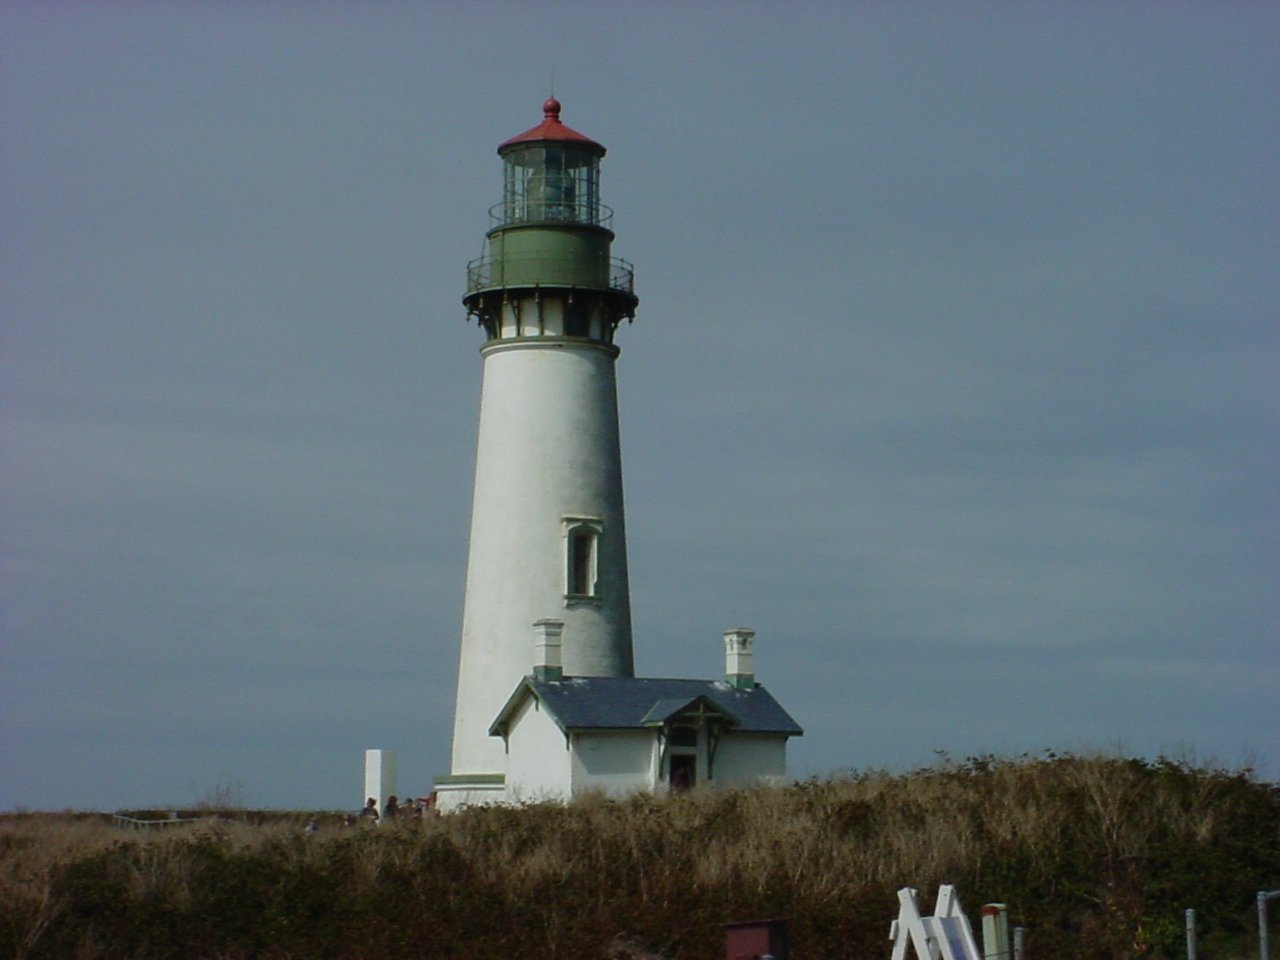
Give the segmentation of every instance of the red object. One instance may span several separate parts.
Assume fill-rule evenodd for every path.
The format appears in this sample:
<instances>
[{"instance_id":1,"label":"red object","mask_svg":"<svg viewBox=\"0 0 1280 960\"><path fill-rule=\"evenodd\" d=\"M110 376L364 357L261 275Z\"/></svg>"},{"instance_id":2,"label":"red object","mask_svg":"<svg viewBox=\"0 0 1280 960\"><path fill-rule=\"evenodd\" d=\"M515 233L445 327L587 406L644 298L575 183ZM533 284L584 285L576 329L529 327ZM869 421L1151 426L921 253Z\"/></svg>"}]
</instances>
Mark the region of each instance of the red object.
<instances>
[{"instance_id":1,"label":"red object","mask_svg":"<svg viewBox=\"0 0 1280 960\"><path fill-rule=\"evenodd\" d=\"M544 141L571 142L586 147L598 156L605 155L605 147L597 142L563 124L560 120L561 104L556 98L548 98L543 105L544 119L540 124L524 132L501 143L497 149L500 155L508 148L520 144Z\"/></svg>"},{"instance_id":2,"label":"red object","mask_svg":"<svg viewBox=\"0 0 1280 960\"><path fill-rule=\"evenodd\" d=\"M726 925L725 960L758 960L767 956L779 960L788 960L789 954L788 921L784 919L769 920L734 923Z\"/></svg>"}]
</instances>

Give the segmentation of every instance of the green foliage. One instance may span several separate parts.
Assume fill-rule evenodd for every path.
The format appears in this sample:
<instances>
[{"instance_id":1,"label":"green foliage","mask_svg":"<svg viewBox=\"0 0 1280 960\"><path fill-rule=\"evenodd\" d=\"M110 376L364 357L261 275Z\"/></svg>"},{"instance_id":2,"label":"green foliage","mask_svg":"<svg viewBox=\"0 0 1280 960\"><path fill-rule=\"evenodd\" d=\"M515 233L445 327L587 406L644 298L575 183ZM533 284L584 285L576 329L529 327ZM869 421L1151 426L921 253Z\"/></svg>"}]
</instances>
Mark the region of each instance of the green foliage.
<instances>
[{"instance_id":1,"label":"green foliage","mask_svg":"<svg viewBox=\"0 0 1280 960\"><path fill-rule=\"evenodd\" d=\"M1014 923L1027 927L1029 954L1038 960L1131 960L1181 957L1183 908L1198 909L1205 960L1242 956L1256 920L1250 911L1256 890L1280 887L1280 790L1243 771L1200 769L1178 762L1049 755L1037 758L970 758L900 775L871 771L777 788L612 800L595 796L572 804L473 809L452 816L342 829L336 816L325 816L319 833L305 834L301 815L234 821L212 818L193 824L134 831L60 815L0 817L0 954L27 960L68 957L140 959L163 957L364 960L410 956L480 959L518 956L674 960L720 956L726 921L789 916L796 955L828 958L885 956L898 887L916 886L927 903L937 883L955 883L972 917L986 900L1009 903Z\"/></svg>"}]
</instances>

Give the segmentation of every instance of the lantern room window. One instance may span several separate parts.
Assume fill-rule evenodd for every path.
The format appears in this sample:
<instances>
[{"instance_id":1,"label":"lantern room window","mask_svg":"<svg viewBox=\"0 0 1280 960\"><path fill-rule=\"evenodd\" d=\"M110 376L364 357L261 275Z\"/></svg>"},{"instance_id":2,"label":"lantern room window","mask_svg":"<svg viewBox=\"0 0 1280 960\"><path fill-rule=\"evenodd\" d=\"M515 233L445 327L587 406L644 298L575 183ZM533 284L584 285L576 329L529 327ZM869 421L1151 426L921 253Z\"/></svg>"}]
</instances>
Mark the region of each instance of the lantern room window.
<instances>
[{"instance_id":1,"label":"lantern room window","mask_svg":"<svg viewBox=\"0 0 1280 960\"><path fill-rule=\"evenodd\" d=\"M548 143L509 150L504 157L504 191L503 218L505 224L558 222L598 224L600 212L598 195L599 175L598 158L592 151L565 144Z\"/></svg>"}]
</instances>

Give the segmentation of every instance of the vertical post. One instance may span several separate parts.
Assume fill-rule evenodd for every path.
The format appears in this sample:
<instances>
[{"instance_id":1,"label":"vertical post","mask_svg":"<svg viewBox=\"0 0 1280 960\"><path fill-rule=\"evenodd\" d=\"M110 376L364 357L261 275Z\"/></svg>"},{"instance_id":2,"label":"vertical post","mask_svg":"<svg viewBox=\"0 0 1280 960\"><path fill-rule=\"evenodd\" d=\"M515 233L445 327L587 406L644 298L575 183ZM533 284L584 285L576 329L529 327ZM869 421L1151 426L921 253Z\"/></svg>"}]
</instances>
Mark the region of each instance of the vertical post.
<instances>
[{"instance_id":1,"label":"vertical post","mask_svg":"<svg viewBox=\"0 0 1280 960\"><path fill-rule=\"evenodd\" d=\"M1014 960L1024 960L1024 951L1025 927L1018 926L1013 929L1013 956Z\"/></svg>"},{"instance_id":2,"label":"vertical post","mask_svg":"<svg viewBox=\"0 0 1280 960\"><path fill-rule=\"evenodd\" d=\"M1007 904L997 903L984 904L981 910L984 960L1009 960L1010 950Z\"/></svg>"},{"instance_id":3,"label":"vertical post","mask_svg":"<svg viewBox=\"0 0 1280 960\"><path fill-rule=\"evenodd\" d=\"M1197 960L1197 938L1196 913L1193 908L1187 908L1185 912L1186 946L1188 960Z\"/></svg>"},{"instance_id":4,"label":"vertical post","mask_svg":"<svg viewBox=\"0 0 1280 960\"><path fill-rule=\"evenodd\" d=\"M364 795L365 799L371 798L375 800L375 808L381 816L384 804L388 796L397 792L397 755L393 750L369 749L365 751L365 772Z\"/></svg>"},{"instance_id":5,"label":"vertical post","mask_svg":"<svg viewBox=\"0 0 1280 960\"><path fill-rule=\"evenodd\" d=\"M1273 891L1257 891L1257 902L1259 937L1259 952L1260 960L1270 960L1269 947L1268 918L1268 900L1280 898L1280 890Z\"/></svg>"}]
</instances>

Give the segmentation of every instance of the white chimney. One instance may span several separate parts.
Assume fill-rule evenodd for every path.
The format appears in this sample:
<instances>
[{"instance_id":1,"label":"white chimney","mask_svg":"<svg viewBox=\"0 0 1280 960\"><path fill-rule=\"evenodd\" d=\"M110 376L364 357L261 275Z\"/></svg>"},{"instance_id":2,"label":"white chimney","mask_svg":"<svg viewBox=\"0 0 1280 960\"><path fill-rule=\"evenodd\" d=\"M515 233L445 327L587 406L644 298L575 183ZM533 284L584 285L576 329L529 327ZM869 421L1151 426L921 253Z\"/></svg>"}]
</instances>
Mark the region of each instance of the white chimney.
<instances>
[{"instance_id":1,"label":"white chimney","mask_svg":"<svg viewBox=\"0 0 1280 960\"><path fill-rule=\"evenodd\" d=\"M749 690L755 687L752 657L752 648L755 631L747 628L733 628L724 633L726 661L726 680L737 689Z\"/></svg>"},{"instance_id":2,"label":"white chimney","mask_svg":"<svg viewBox=\"0 0 1280 960\"><path fill-rule=\"evenodd\" d=\"M535 633L533 675L537 680L557 681L562 679L562 637L564 625L563 621L552 619L540 619L533 624Z\"/></svg>"}]
</instances>

